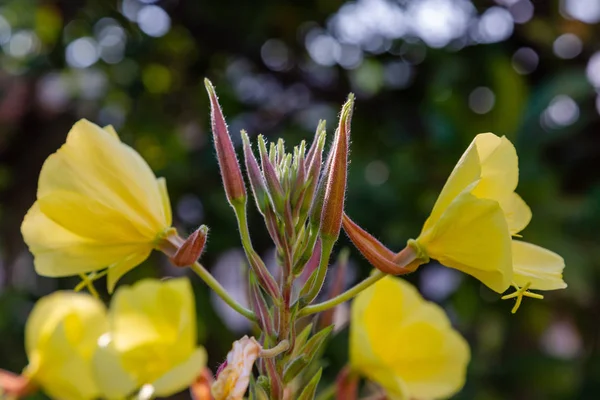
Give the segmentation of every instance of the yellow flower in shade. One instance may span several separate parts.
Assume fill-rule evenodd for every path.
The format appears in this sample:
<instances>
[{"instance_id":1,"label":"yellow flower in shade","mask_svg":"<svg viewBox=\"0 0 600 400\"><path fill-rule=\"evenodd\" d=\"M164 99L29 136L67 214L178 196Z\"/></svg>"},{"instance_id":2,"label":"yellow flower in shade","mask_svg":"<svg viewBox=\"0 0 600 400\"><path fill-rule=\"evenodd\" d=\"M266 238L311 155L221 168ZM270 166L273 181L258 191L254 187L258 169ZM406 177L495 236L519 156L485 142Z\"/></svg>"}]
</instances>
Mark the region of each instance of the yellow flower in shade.
<instances>
[{"instance_id":1,"label":"yellow flower in shade","mask_svg":"<svg viewBox=\"0 0 600 400\"><path fill-rule=\"evenodd\" d=\"M466 368L470 358L470 351L467 343L458 332L453 329L444 311L438 306L423 299L414 287L402 279L388 276L359 294L352 304L350 334L350 363L352 370L377 383L385 390L391 400L418 399L436 399L449 397L461 389L465 382Z\"/></svg>"},{"instance_id":2,"label":"yellow flower in shade","mask_svg":"<svg viewBox=\"0 0 600 400\"><path fill-rule=\"evenodd\" d=\"M191 385L201 373L206 363L206 353L202 347L197 347L196 318L194 298L191 286L186 277L161 281L148 279L141 281L130 287L120 287L112 300L109 312L110 332L99 339L99 349L94 360L94 367L96 379L104 398L121 398L139 389L154 397L166 397L185 389Z\"/></svg>"},{"instance_id":3,"label":"yellow flower in shade","mask_svg":"<svg viewBox=\"0 0 600 400\"><path fill-rule=\"evenodd\" d=\"M23 374L39 386L52 398L66 400L80 400L93 399L99 397L99 390L94 380L91 362L94 355L98 338L109 329L104 305L98 300L88 295L71 292L56 292L38 301L30 315L26 324L25 341L29 363Z\"/></svg>"},{"instance_id":4,"label":"yellow flower in shade","mask_svg":"<svg viewBox=\"0 0 600 400\"><path fill-rule=\"evenodd\" d=\"M418 238L409 244L416 248L422 259L434 258L444 265L460 270L473 276L498 293L504 292L511 284L544 290L556 289L567 286L562 280L563 259L551 251L527 243L512 240L512 236L517 234L528 225L531 219L531 211L524 201L514 191L518 183L518 159L515 148L508 139L489 133L477 135L452 172L440 194Z\"/></svg>"},{"instance_id":5,"label":"yellow flower in shade","mask_svg":"<svg viewBox=\"0 0 600 400\"><path fill-rule=\"evenodd\" d=\"M228 353L225 364L219 372L216 380L213 384L211 390L213 396L215 400L242 400L249 384L253 366L263 347L252 337L245 336L239 340L234 342L232 346L232 350Z\"/></svg>"},{"instance_id":6,"label":"yellow flower in shade","mask_svg":"<svg viewBox=\"0 0 600 400\"><path fill-rule=\"evenodd\" d=\"M171 225L171 210L164 179L157 179L148 165L135 150L121 142L113 128L109 126L103 129L87 120L79 120L69 133L65 144L45 161L40 174L36 201L25 217L21 229L25 240L34 256L35 269L40 275L53 277L76 275L98 270L108 267L108 285L110 291L121 276L145 260L160 238Z\"/></svg>"}]
</instances>

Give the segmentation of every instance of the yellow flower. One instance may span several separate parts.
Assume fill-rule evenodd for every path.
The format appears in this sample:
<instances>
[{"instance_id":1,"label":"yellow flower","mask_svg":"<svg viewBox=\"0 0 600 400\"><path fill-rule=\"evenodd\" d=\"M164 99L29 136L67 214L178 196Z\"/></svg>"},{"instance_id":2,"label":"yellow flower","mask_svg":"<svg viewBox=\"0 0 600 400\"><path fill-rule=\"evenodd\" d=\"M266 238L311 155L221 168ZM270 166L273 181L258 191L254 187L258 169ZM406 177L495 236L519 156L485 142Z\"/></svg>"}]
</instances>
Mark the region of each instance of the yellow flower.
<instances>
[{"instance_id":1,"label":"yellow flower","mask_svg":"<svg viewBox=\"0 0 600 400\"><path fill-rule=\"evenodd\" d=\"M121 142L113 128L109 126L103 129L86 120L79 120L69 133L65 144L45 161L40 174L36 201L25 217L21 228L24 238L35 258L35 268L40 275L53 277L75 275L98 270L108 267L108 286L111 291L119 278L146 259L155 245L157 240L171 226L171 210L164 179L157 179L147 164L136 151Z\"/></svg>"},{"instance_id":2,"label":"yellow flower","mask_svg":"<svg viewBox=\"0 0 600 400\"><path fill-rule=\"evenodd\" d=\"M465 381L466 368L470 358L468 343L453 329L446 315L440 307L423 299L414 287L402 279L388 276L359 294L352 304L350 335L350 363L353 370L382 386L391 400L447 398L461 389Z\"/></svg>"},{"instance_id":3,"label":"yellow flower","mask_svg":"<svg viewBox=\"0 0 600 400\"><path fill-rule=\"evenodd\" d=\"M420 235L413 244L425 260L429 257L436 259L442 264L460 270L473 276L498 293L504 292L511 283L521 286L529 284L532 289L550 290L567 286L562 280L563 261L561 257L545 249L524 242L512 241L512 236L517 234L528 225L531 219L531 211L524 201L514 191L518 183L518 158L514 147L508 139L489 133L477 135L457 164L441 192L428 219L425 223Z\"/></svg>"},{"instance_id":4,"label":"yellow flower","mask_svg":"<svg viewBox=\"0 0 600 400\"><path fill-rule=\"evenodd\" d=\"M239 340L234 342L232 346L232 350L228 353L225 366L218 374L216 381L212 385L211 392L215 400L242 400L249 384L253 366L263 347L252 337L245 336Z\"/></svg>"},{"instance_id":5,"label":"yellow flower","mask_svg":"<svg viewBox=\"0 0 600 400\"><path fill-rule=\"evenodd\" d=\"M119 288L112 300L109 312L110 333L100 338L99 342L100 348L94 360L96 379L105 398L121 398L137 388L152 392L153 396L166 397L185 389L199 376L206 363L206 354L204 348L196 346L196 318L194 298L191 286L186 277L164 281L146 279L132 286Z\"/></svg>"},{"instance_id":6,"label":"yellow flower","mask_svg":"<svg viewBox=\"0 0 600 400\"><path fill-rule=\"evenodd\" d=\"M98 338L109 328L104 305L99 301L88 295L71 292L56 292L38 301L30 315L26 325L25 340L29 363L23 374L42 387L45 392L53 398L67 400L93 399L98 397L99 390L94 380L91 364Z\"/></svg>"}]
</instances>

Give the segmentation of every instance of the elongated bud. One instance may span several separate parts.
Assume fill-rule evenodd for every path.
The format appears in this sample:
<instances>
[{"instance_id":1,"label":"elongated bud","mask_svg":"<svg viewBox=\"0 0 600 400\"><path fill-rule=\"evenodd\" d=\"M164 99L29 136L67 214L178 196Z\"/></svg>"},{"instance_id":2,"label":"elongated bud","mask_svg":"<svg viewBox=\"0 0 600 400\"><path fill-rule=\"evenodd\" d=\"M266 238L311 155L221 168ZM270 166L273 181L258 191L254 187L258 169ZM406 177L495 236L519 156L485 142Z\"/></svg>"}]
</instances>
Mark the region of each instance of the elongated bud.
<instances>
[{"instance_id":1,"label":"elongated bud","mask_svg":"<svg viewBox=\"0 0 600 400\"><path fill-rule=\"evenodd\" d=\"M202 225L185 240L175 253L171 260L174 265L179 267L183 267L191 265L199 258L203 251L206 243L208 232L208 228L206 225Z\"/></svg>"},{"instance_id":2,"label":"elongated bud","mask_svg":"<svg viewBox=\"0 0 600 400\"><path fill-rule=\"evenodd\" d=\"M250 292L250 300L253 310L257 317L259 325L264 333L270 336L274 339L276 336L276 332L274 326L273 318L266 300L263 295L254 273L250 270L249 274Z\"/></svg>"},{"instance_id":3,"label":"elongated bud","mask_svg":"<svg viewBox=\"0 0 600 400\"><path fill-rule=\"evenodd\" d=\"M205 79L204 83L210 99L211 107L211 122L215 147L225 190L228 201L232 204L245 202L246 196L246 191L240 168L234 148L233 144L229 135L226 123L213 86L209 80Z\"/></svg>"},{"instance_id":4,"label":"elongated bud","mask_svg":"<svg viewBox=\"0 0 600 400\"><path fill-rule=\"evenodd\" d=\"M256 274L258 281L272 299L276 300L281 297L281 293L277 284L275 280L268 270L266 266L260 257L256 252L252 251L247 254L250 263L253 270Z\"/></svg>"},{"instance_id":5,"label":"elongated bud","mask_svg":"<svg viewBox=\"0 0 600 400\"><path fill-rule=\"evenodd\" d=\"M348 366L345 366L339 373L336 379L336 387L335 400L358 400L358 386L359 378L356 374L352 372Z\"/></svg>"},{"instance_id":6,"label":"elongated bud","mask_svg":"<svg viewBox=\"0 0 600 400\"><path fill-rule=\"evenodd\" d=\"M22 375L18 375L0 368L0 399L4 394L9 399L17 399L25 397L37 391L36 385L27 377Z\"/></svg>"},{"instance_id":7,"label":"elongated bud","mask_svg":"<svg viewBox=\"0 0 600 400\"><path fill-rule=\"evenodd\" d=\"M251 145L248 136L246 132L242 130L241 134L243 142L243 145L245 164L247 172L256 203L257 207L263 216L265 215L266 209L270 202L268 189L267 188L258 163L252 151Z\"/></svg>"},{"instance_id":8,"label":"elongated bud","mask_svg":"<svg viewBox=\"0 0 600 400\"><path fill-rule=\"evenodd\" d=\"M315 198L315 194L320 176L322 164L322 155L326 137L324 121L323 122L321 131L317 131L318 134L315 138L315 142L311 147L312 155L307 157L308 166L307 167L307 180L308 184L305 195L302 201L300 213L302 217L306 215L310 209Z\"/></svg>"},{"instance_id":9,"label":"elongated bud","mask_svg":"<svg viewBox=\"0 0 600 400\"><path fill-rule=\"evenodd\" d=\"M400 275L412 272L420 265L429 261L424 258L410 241L408 246L399 253L394 253L386 247L380 242L350 219L345 213L343 216L343 227L348 236L355 246L370 263L374 267L383 272L394 275Z\"/></svg>"},{"instance_id":10,"label":"elongated bud","mask_svg":"<svg viewBox=\"0 0 600 400\"><path fill-rule=\"evenodd\" d=\"M330 240L337 240L341 228L347 180L348 156L351 117L354 103L354 95L350 94L347 101L342 108L339 125L335 138L330 168L328 172L324 201L321 219L321 236Z\"/></svg>"},{"instance_id":11,"label":"elongated bud","mask_svg":"<svg viewBox=\"0 0 600 400\"><path fill-rule=\"evenodd\" d=\"M277 175L276 170L270 158L267 153L266 144L263 136L259 134L258 141L262 168L265 179L273 204L275 211L282 219L285 211L285 195L282 187ZM275 145L270 148L275 149Z\"/></svg>"}]
</instances>

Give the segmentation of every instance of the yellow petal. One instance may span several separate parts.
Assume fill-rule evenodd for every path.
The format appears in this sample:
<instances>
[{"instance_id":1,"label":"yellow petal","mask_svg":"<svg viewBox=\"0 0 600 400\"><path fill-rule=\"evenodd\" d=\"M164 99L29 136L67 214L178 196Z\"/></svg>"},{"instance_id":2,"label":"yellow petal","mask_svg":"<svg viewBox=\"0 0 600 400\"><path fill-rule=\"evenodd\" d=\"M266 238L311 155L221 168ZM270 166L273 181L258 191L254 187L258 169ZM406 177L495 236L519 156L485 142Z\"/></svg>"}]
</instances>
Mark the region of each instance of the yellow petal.
<instances>
[{"instance_id":1,"label":"yellow petal","mask_svg":"<svg viewBox=\"0 0 600 400\"><path fill-rule=\"evenodd\" d=\"M118 353L111 344L109 333L100 339L98 348L93 358L92 363L94 378L99 388L102 397L110 400L115 399L123 399L134 392L137 388L137 383L124 368L122 364Z\"/></svg>"},{"instance_id":2,"label":"yellow petal","mask_svg":"<svg viewBox=\"0 0 600 400\"><path fill-rule=\"evenodd\" d=\"M157 179L157 183L159 188L163 210L164 217L167 224L169 227L172 223L172 211L170 201L166 184L166 180L163 176Z\"/></svg>"},{"instance_id":3,"label":"yellow petal","mask_svg":"<svg viewBox=\"0 0 600 400\"><path fill-rule=\"evenodd\" d=\"M481 179L477 186L472 193L478 197L499 200L503 198L508 194L514 191L518 183L518 159L515 148L509 140L504 137L500 138L492 133L478 134L475 140L481 165Z\"/></svg>"},{"instance_id":4,"label":"yellow petal","mask_svg":"<svg viewBox=\"0 0 600 400\"><path fill-rule=\"evenodd\" d=\"M98 390L92 375L90 361L95 350L98 337L108 329L104 305L98 300L86 295L70 292L57 292L40 300L33 309L26 326L26 345L28 356L34 362L24 372L38 384L53 398L81 400L98 397Z\"/></svg>"},{"instance_id":5,"label":"yellow petal","mask_svg":"<svg viewBox=\"0 0 600 400\"><path fill-rule=\"evenodd\" d=\"M206 351L202 348L197 348L186 361L176 366L152 383L155 390L155 394L160 397L168 397L190 386L200 374L206 364L207 356Z\"/></svg>"},{"instance_id":6,"label":"yellow petal","mask_svg":"<svg viewBox=\"0 0 600 400\"><path fill-rule=\"evenodd\" d=\"M27 213L21 227L23 237L33 255L36 272L43 276L57 277L75 275L101 269L117 262L139 250L139 244L124 244L112 245L91 240L74 234L50 219L40 211L39 202L36 202Z\"/></svg>"},{"instance_id":7,"label":"yellow petal","mask_svg":"<svg viewBox=\"0 0 600 400\"><path fill-rule=\"evenodd\" d=\"M556 253L539 246L522 241L512 240L512 247L514 274L514 280L517 285L524 286L531 281L530 289L545 290L565 289L567 286L563 279L562 274L565 264L564 259Z\"/></svg>"},{"instance_id":8,"label":"yellow petal","mask_svg":"<svg viewBox=\"0 0 600 400\"><path fill-rule=\"evenodd\" d=\"M97 201L112 209L121 211L140 231L144 231L148 235L155 235L168 226L163 216L161 197L156 182L155 176L145 161L133 149L122 143L113 135L86 120L81 120L75 124L69 133L66 144L46 160L40 174L38 190L38 199L58 190L74 192Z\"/></svg>"},{"instance_id":9,"label":"yellow petal","mask_svg":"<svg viewBox=\"0 0 600 400\"><path fill-rule=\"evenodd\" d=\"M139 265L146 260L149 256L151 252L152 248L148 247L146 251L141 252L132 254L116 263L109 266L107 277L107 289L109 293L112 293L117 282L121 277L134 268Z\"/></svg>"},{"instance_id":10,"label":"yellow petal","mask_svg":"<svg viewBox=\"0 0 600 400\"><path fill-rule=\"evenodd\" d=\"M460 270L475 277L496 292L501 293L508 288L512 280L511 239L503 212L496 201L484 199L479 199L468 193L463 193L455 199L442 216L436 225L426 232L422 233L417 242L424 247L428 255L446 266Z\"/></svg>"},{"instance_id":11,"label":"yellow petal","mask_svg":"<svg viewBox=\"0 0 600 400\"><path fill-rule=\"evenodd\" d=\"M107 133L108 133L117 139L119 139L120 140L118 135L116 131L112 125L108 125L103 128Z\"/></svg>"},{"instance_id":12,"label":"yellow petal","mask_svg":"<svg viewBox=\"0 0 600 400\"><path fill-rule=\"evenodd\" d=\"M186 360L195 349L196 332L194 299L189 281L185 278L162 281L146 279L130 287L122 287L116 292L111 304L110 315L113 345L120 354L125 369L140 383L149 383L153 382L172 368Z\"/></svg>"},{"instance_id":13,"label":"yellow petal","mask_svg":"<svg viewBox=\"0 0 600 400\"><path fill-rule=\"evenodd\" d=\"M92 198L88 198L73 192L55 191L50 194L40 197L37 202L41 212L58 224L74 234L96 241L109 244L130 243L146 243L154 238L155 234L149 238L140 233L132 223L122 214L117 210L108 207Z\"/></svg>"},{"instance_id":14,"label":"yellow petal","mask_svg":"<svg viewBox=\"0 0 600 400\"><path fill-rule=\"evenodd\" d=\"M532 215L530 208L520 196L516 193L512 192L511 194L500 201L500 205L504 212L511 235L516 235L526 227L529 223L531 221Z\"/></svg>"},{"instance_id":15,"label":"yellow petal","mask_svg":"<svg viewBox=\"0 0 600 400\"><path fill-rule=\"evenodd\" d=\"M466 369L470 356L468 345L458 333L453 330L445 313L435 304L425 301L411 285L398 278L387 277L357 296L352 306L352 321L350 335L350 358L353 368L385 388L389 397L398 399L411 398L436 398L447 397L458 391L464 385Z\"/></svg>"}]
</instances>

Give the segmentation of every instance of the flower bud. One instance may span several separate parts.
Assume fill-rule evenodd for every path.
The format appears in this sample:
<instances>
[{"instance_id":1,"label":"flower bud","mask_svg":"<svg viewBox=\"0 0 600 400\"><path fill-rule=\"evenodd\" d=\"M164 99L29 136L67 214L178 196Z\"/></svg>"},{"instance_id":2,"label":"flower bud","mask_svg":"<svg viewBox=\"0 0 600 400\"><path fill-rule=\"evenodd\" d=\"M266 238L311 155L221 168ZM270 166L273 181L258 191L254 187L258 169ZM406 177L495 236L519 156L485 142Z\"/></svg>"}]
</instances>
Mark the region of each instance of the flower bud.
<instances>
[{"instance_id":1,"label":"flower bud","mask_svg":"<svg viewBox=\"0 0 600 400\"><path fill-rule=\"evenodd\" d=\"M259 135L258 140L262 168L268 190L272 200L275 211L280 217L284 215L285 205L285 195L274 166L274 161L276 162L275 152L271 151L272 156L268 155L265 141L262 135ZM276 148L272 145L271 150Z\"/></svg>"},{"instance_id":2,"label":"flower bud","mask_svg":"<svg viewBox=\"0 0 600 400\"><path fill-rule=\"evenodd\" d=\"M347 176L349 139L350 135L350 123L352 115L352 109L354 102L354 95L350 94L347 101L342 108L338 130L337 130L331 156L331 164L328 172L322 213L321 216L321 237L334 241L338 238L342 223Z\"/></svg>"},{"instance_id":3,"label":"flower bud","mask_svg":"<svg viewBox=\"0 0 600 400\"><path fill-rule=\"evenodd\" d=\"M414 271L420 265L429 261L424 254L423 255L411 240L407 247L397 254L391 251L380 242L354 222L344 213L343 218L343 226L345 231L355 246L370 263L374 267L385 273L396 275L406 274Z\"/></svg>"},{"instance_id":4,"label":"flower bud","mask_svg":"<svg viewBox=\"0 0 600 400\"><path fill-rule=\"evenodd\" d=\"M246 132L242 130L241 134L243 142L243 145L245 164L247 172L258 210L265 216L266 209L270 202L269 193L259 166L257 161L252 151L251 145L248 136Z\"/></svg>"},{"instance_id":5,"label":"flower bud","mask_svg":"<svg viewBox=\"0 0 600 400\"><path fill-rule=\"evenodd\" d=\"M245 393L248 387L254 363L258 357L262 347L253 337L245 336L239 340L234 342L231 351L228 353L225 367L219 371L215 382L213 383L211 391L215 400L242 400Z\"/></svg>"},{"instance_id":6,"label":"flower bud","mask_svg":"<svg viewBox=\"0 0 600 400\"><path fill-rule=\"evenodd\" d=\"M234 148L233 144L229 135L226 123L213 86L209 80L205 79L204 83L210 99L211 107L211 122L215 147L227 198L231 204L244 202L246 197L246 191L240 168Z\"/></svg>"},{"instance_id":7,"label":"flower bud","mask_svg":"<svg viewBox=\"0 0 600 400\"><path fill-rule=\"evenodd\" d=\"M202 225L185 240L175 253L171 260L174 265L179 267L183 267L191 265L199 258L203 251L207 240L208 228L206 225Z\"/></svg>"}]
</instances>

